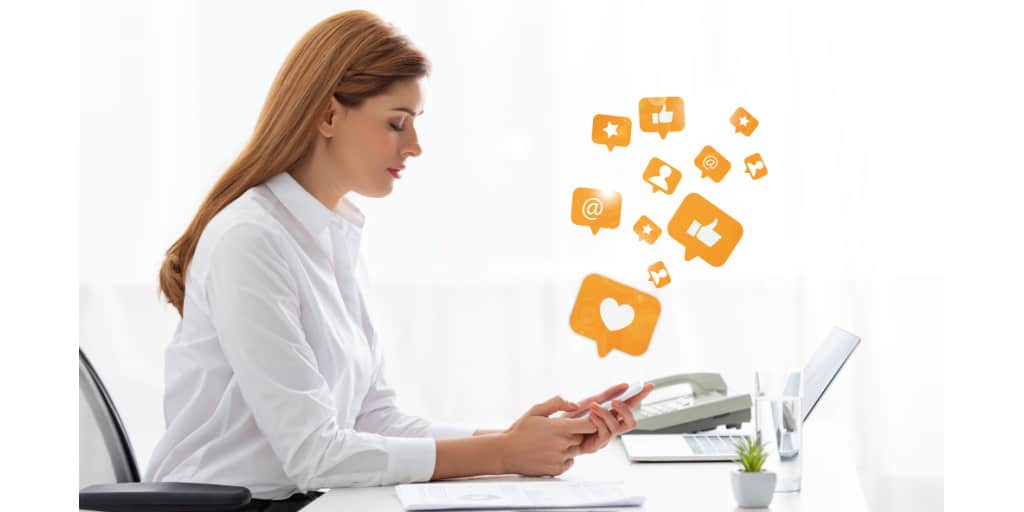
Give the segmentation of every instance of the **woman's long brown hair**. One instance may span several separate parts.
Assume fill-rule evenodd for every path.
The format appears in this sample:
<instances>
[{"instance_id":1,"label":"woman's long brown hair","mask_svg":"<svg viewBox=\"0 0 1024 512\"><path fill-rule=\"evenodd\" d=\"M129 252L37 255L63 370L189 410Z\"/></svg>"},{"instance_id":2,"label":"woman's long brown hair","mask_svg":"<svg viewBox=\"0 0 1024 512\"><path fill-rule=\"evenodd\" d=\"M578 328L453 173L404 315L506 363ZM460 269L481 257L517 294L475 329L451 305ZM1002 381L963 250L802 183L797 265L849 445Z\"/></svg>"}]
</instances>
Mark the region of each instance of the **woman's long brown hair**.
<instances>
[{"instance_id":1,"label":"woman's long brown hair","mask_svg":"<svg viewBox=\"0 0 1024 512\"><path fill-rule=\"evenodd\" d=\"M215 215L250 188L264 182L278 173L290 171L307 157L312 149L318 123L327 111L332 96L348 107L359 107L367 98L383 93L397 81L423 77L430 71L426 57L391 26L370 12L356 10L344 12L325 19L312 28L300 39L283 64L270 89L251 137L242 151L214 185L186 230L168 249L159 274L160 291L183 316L185 277L202 232Z\"/></svg>"}]
</instances>

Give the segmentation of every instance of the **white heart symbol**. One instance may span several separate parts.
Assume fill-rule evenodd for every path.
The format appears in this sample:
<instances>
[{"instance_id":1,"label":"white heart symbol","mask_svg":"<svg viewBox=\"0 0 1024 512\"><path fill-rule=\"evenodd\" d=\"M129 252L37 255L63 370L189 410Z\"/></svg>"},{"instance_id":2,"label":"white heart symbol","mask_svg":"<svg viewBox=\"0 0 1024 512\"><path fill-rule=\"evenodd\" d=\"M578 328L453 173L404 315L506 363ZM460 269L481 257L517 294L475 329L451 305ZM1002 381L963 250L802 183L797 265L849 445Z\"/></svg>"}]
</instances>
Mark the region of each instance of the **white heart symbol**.
<instances>
[{"instance_id":1,"label":"white heart symbol","mask_svg":"<svg viewBox=\"0 0 1024 512\"><path fill-rule=\"evenodd\" d=\"M600 305L600 315L603 322L609 331L615 331L620 330L630 325L634 318L634 309L629 305L620 305L614 298L604 298Z\"/></svg>"}]
</instances>

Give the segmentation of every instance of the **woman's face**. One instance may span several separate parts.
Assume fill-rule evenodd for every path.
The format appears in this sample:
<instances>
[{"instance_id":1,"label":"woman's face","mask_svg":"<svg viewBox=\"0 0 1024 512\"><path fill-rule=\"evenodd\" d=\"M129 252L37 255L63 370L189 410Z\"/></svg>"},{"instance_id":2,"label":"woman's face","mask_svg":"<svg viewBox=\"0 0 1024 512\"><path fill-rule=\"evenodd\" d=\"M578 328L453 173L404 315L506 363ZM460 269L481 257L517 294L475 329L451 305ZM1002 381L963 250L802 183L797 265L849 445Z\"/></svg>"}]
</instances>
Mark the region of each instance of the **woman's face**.
<instances>
[{"instance_id":1,"label":"woman's face","mask_svg":"<svg viewBox=\"0 0 1024 512\"><path fill-rule=\"evenodd\" d=\"M332 170L343 188L368 197L382 197L391 193L395 179L400 179L408 157L418 156L421 152L414 122L415 117L422 113L422 94L420 81L411 79L395 83L386 93L369 98L359 107L345 107L331 97L331 116L319 126L321 134L327 138L326 151Z\"/></svg>"}]
</instances>

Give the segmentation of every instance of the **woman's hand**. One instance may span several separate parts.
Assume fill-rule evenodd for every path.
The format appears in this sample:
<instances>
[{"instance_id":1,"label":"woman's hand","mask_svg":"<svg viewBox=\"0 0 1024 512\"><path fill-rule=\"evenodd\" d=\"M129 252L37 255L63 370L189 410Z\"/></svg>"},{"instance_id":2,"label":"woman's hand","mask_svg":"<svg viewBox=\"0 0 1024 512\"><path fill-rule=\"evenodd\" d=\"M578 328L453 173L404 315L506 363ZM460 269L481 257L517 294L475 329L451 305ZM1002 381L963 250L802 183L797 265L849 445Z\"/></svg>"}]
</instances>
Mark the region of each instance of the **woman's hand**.
<instances>
[{"instance_id":1,"label":"woman's hand","mask_svg":"<svg viewBox=\"0 0 1024 512\"><path fill-rule=\"evenodd\" d=\"M580 407L557 396L533 407L502 434L505 438L502 456L505 472L531 476L558 475L571 468L575 456L580 453L580 444L587 435L595 435L599 429L589 418L548 417L558 411L576 412Z\"/></svg>"},{"instance_id":2,"label":"woman's hand","mask_svg":"<svg viewBox=\"0 0 1024 512\"><path fill-rule=\"evenodd\" d=\"M586 454L593 453L603 448L617 435L628 432L635 428L637 424L632 409L640 404L653 389L653 384L646 384L641 392L626 401L612 400L610 410L605 409L598 404L620 395L628 389L628 384L623 383L611 387L603 392L580 401L579 406L573 410L569 410L561 416L567 418L581 418L589 412L589 419L598 430L591 434L585 435L579 446L579 453Z\"/></svg>"}]
</instances>

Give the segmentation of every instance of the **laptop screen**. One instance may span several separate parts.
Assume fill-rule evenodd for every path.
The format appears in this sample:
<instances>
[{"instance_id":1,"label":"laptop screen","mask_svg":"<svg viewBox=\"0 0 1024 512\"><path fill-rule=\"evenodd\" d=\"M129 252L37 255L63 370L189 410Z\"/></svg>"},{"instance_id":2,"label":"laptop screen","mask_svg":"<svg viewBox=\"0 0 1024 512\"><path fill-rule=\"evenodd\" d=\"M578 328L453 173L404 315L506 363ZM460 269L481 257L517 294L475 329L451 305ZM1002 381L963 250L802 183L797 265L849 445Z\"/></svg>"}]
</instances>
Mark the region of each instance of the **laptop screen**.
<instances>
[{"instance_id":1,"label":"laptop screen","mask_svg":"<svg viewBox=\"0 0 1024 512\"><path fill-rule=\"evenodd\" d=\"M833 327L827 337L819 346L808 362L803 372L804 380L804 395L802 403L804 422L808 418L811 412L854 350L860 344L860 338L855 335L837 327Z\"/></svg>"}]
</instances>

